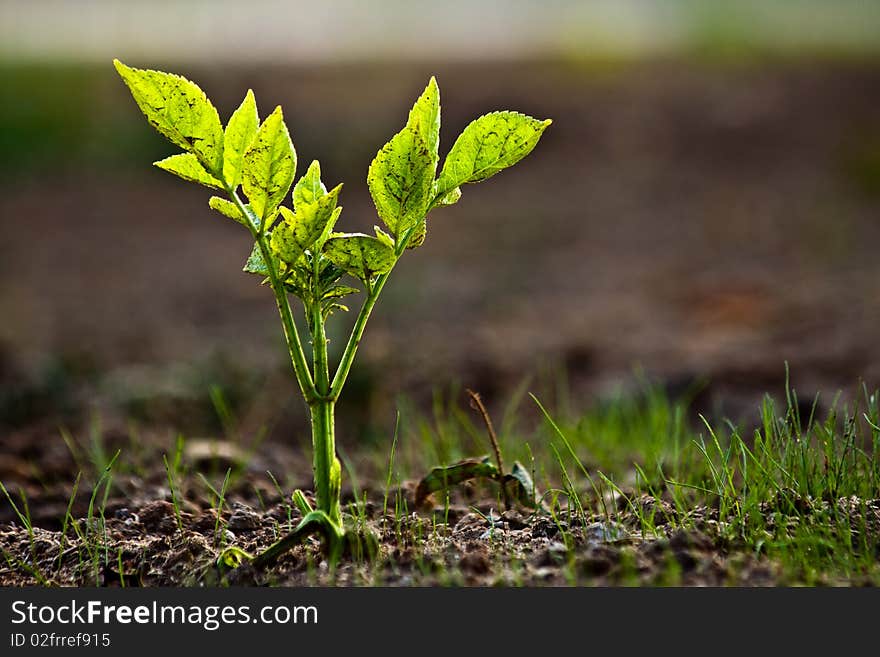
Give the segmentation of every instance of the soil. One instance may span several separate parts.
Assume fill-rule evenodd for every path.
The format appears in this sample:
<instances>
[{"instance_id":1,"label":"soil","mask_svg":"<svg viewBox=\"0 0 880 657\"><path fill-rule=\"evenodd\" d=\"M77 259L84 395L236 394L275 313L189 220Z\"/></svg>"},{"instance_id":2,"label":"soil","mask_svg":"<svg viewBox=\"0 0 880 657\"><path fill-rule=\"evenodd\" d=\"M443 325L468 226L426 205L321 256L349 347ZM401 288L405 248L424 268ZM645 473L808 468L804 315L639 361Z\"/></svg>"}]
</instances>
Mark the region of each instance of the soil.
<instances>
[{"instance_id":1,"label":"soil","mask_svg":"<svg viewBox=\"0 0 880 657\"><path fill-rule=\"evenodd\" d=\"M234 569L217 566L225 544L256 553L268 547L300 519L299 513L277 499L263 498L264 510L237 500L230 503L219 518L207 499L179 514L168 500L109 499L102 546L95 562L78 533L35 528L32 535L22 528L7 526L0 531L0 545L15 562L37 566L39 577L22 567L0 567L0 585L172 586L253 585L294 586L328 585L343 586L521 585L530 586L609 585L770 586L795 582L775 562L738 544L718 521L712 509L694 508L688 515L689 529L675 529L663 520L647 536L642 532L637 517L627 510L631 504L656 509L679 522L669 503L645 495L630 501L619 499L613 520L598 516L586 522L565 515L553 517L523 509L497 512L497 503L487 500L429 508L406 514L382 514L383 498L370 495L357 525L379 539L379 552L371 559L355 559L347 555L336 570L330 569L317 537L289 551L271 566L258 571L246 563ZM859 499L838 500L838 507L856 513L868 508L868 530L880 533L880 498L863 505ZM837 581L820 575L816 583L858 585L859 581ZM411 488L394 492L412 503ZM803 509L797 519L778 518L780 522L804 522Z\"/></svg>"},{"instance_id":2,"label":"soil","mask_svg":"<svg viewBox=\"0 0 880 657\"><path fill-rule=\"evenodd\" d=\"M297 586L308 585L511 585L550 586L580 584L742 585L755 586L779 584L779 568L767 559L737 549L722 538L704 508L694 512L695 530L662 531L642 537L636 521L623 514L611 523L598 518L589 523L513 510L499 514L490 503L444 507L398 517L381 514L381 503L368 503L363 525L380 539L380 554L371 561L346 560L332 573L316 538L286 554L272 567L256 572L248 563L231 571L216 565L224 543L255 552L268 547L300 515L277 502L263 511L237 501L224 514L218 531L214 509L181 513L182 529L178 529L174 505L167 501L110 500L107 507L106 533L110 558L105 566L95 567L81 541L72 530L63 541L60 533L36 528L32 539L25 530L8 527L0 532L0 546L23 563L36 564L49 585L130 586L267 585ZM0 568L1 585L33 585L41 582L21 568Z\"/></svg>"}]
</instances>

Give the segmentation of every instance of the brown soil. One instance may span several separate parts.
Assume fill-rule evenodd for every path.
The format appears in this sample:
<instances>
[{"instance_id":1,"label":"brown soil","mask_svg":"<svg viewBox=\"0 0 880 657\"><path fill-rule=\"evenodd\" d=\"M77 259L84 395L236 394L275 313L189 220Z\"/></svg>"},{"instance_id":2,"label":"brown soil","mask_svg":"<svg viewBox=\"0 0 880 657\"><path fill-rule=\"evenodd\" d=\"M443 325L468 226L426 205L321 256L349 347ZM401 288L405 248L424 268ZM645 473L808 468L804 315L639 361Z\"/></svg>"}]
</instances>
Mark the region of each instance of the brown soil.
<instances>
[{"instance_id":1,"label":"brown soil","mask_svg":"<svg viewBox=\"0 0 880 657\"><path fill-rule=\"evenodd\" d=\"M181 513L183 529L178 529L174 506L167 501L136 502L112 499L106 510L107 564L101 547L97 569L82 541L70 530L62 543L61 533L36 528L32 537L23 529L8 527L0 532L0 545L13 559L36 567L47 584L62 585L135 586L255 585L475 585L668 584L695 585L772 585L780 582L778 566L727 544L704 509L694 512L695 530L660 531L647 537L641 535L635 521L624 513L611 523L599 518L587 523L517 511L497 512L493 504L458 505L399 516L381 514L382 499L367 505L365 525L380 539L380 553L372 562L345 559L335 573L331 573L316 538L288 553L270 568L257 572L247 564L230 572L215 565L224 543L255 552L268 547L300 515L276 501L263 512L238 501L225 511L218 530L214 509ZM0 567L0 585L33 585L42 581L23 567Z\"/></svg>"}]
</instances>

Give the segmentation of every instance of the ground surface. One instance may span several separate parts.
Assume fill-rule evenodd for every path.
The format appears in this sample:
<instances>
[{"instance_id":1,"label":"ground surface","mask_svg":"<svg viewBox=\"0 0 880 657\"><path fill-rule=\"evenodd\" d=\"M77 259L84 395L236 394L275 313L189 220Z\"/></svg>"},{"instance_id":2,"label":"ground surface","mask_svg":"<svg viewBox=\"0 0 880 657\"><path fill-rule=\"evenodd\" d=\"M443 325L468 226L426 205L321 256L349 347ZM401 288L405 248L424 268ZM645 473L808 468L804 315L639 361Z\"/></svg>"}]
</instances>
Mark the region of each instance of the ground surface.
<instances>
[{"instance_id":1,"label":"ground surface","mask_svg":"<svg viewBox=\"0 0 880 657\"><path fill-rule=\"evenodd\" d=\"M76 549L80 544L75 535L62 545L59 533L37 530L32 544L24 531L0 532L0 546L25 563L39 565L40 578L22 568L9 568L1 576L3 585L34 585L44 576L46 583L57 585L126 586L189 586L226 583L234 585L499 585L645 584L650 585L773 585L782 582L777 564L744 551L731 550L712 535L712 524L699 509L697 523L710 531L709 535L697 529L661 531L644 538L637 523L580 523L564 518L555 520L512 511L490 521L466 507L436 508L436 521L428 514L415 514L400 519L390 515L366 523L382 540L382 553L375 563L360 563L346 559L333 574L315 544L293 550L269 570L258 571L246 566L229 573L215 566L222 549L216 538L214 512L183 515L184 529L178 531L174 508L170 502L154 501L140 505L128 499L111 502L106 529L110 558L105 566L102 553L99 567ZM250 550L267 548L287 525L288 509L279 504L263 512L238 503L219 532L225 541Z\"/></svg>"},{"instance_id":2,"label":"ground surface","mask_svg":"<svg viewBox=\"0 0 880 657\"><path fill-rule=\"evenodd\" d=\"M443 93L443 152L472 115L504 105L555 120L531 159L483 186L467 188L460 204L431 217L426 245L402 263L370 325L341 411L339 433L349 497L366 488L365 520L383 540L380 561L328 573L315 544L292 553L271 573L235 572L232 582L449 583L876 583L876 533L858 550L852 564L823 572L814 559L793 565L723 515L723 495L695 498L669 521L649 527L624 499L644 501L632 463L651 468L660 445L669 450L673 420L607 423L575 446L589 473L605 472L623 487L610 515L594 496L585 514L557 521L520 510L492 523L503 511L489 490L459 491L448 516L406 504L384 513L386 490L406 490L433 465L488 451L454 383L477 388L488 401L512 457L527 463L533 450L542 490L564 485L536 408L520 399L528 388L576 428L619 399L640 399L635 367L675 399L686 396L687 443L700 433L696 412L738 423L746 437L760 424L759 401L764 392L781 395L787 359L806 415L819 389L818 417L824 417L837 390L856 400L860 378L873 390L880 380L876 330L880 323L880 158L880 68L873 62L821 62L600 64L568 62L439 67L408 65L252 72L190 71L227 115L246 86L253 86L264 112L282 102L302 163L319 156L327 179L345 181L343 225L364 229L374 222L363 175L374 152L402 121L404 109L430 73L437 73ZM211 564L224 544L264 548L297 517L285 504L293 487L310 488L307 423L293 392L271 298L239 269L250 245L238 227L209 214L205 195L148 166L171 151L144 123L109 68L101 73L2 70L4 99L0 255L0 479L33 529L29 533L9 502L0 498L0 583L189 584L220 581ZM871 478L849 490L805 490L786 498L785 517L826 519L831 511L855 507L866 528L873 527L880 491ZM396 410L403 409L392 483L384 485ZM233 474L219 524L214 496L199 473L219 492L227 467ZM163 454L170 460L184 529L178 529ZM94 486L118 449L107 496ZM669 505L673 494L657 482L652 495ZM589 498L589 482L577 480L580 493ZM339 324L330 348L343 341Z\"/></svg>"}]
</instances>

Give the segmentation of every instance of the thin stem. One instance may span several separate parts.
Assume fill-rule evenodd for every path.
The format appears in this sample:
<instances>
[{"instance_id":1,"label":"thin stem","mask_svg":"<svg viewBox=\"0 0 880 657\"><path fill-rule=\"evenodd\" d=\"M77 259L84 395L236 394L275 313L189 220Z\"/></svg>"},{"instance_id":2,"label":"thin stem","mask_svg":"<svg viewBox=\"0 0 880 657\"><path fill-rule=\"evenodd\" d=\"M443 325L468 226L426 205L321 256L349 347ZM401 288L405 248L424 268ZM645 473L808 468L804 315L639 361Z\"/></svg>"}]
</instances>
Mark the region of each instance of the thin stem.
<instances>
[{"instance_id":1,"label":"thin stem","mask_svg":"<svg viewBox=\"0 0 880 657\"><path fill-rule=\"evenodd\" d=\"M501 490L505 508L510 508L506 485L504 479L504 469L499 441L489 414L478 393L469 388L465 390L471 399L471 407L475 410L479 412L485 425L490 442L495 455L501 486Z\"/></svg>"},{"instance_id":2,"label":"thin stem","mask_svg":"<svg viewBox=\"0 0 880 657\"><path fill-rule=\"evenodd\" d=\"M329 371L327 347L327 341L322 310L322 305L320 299L316 297L309 306L311 314L311 323L314 376L315 387L319 397L328 397L330 387L329 380Z\"/></svg>"},{"instance_id":3,"label":"thin stem","mask_svg":"<svg viewBox=\"0 0 880 657\"><path fill-rule=\"evenodd\" d=\"M378 276L361 308L338 366L330 389L329 396L334 399L338 398L347 379L368 320L388 277L390 272Z\"/></svg>"},{"instance_id":4,"label":"thin stem","mask_svg":"<svg viewBox=\"0 0 880 657\"><path fill-rule=\"evenodd\" d=\"M371 313L386 282L408 244L411 236L418 224L404 233L399 241L395 251L396 258L394 263L389 271L380 275L372 285L368 285L368 295L358 315L333 379L329 394L330 398L334 400L338 398L346 381L352 365L365 328Z\"/></svg>"},{"instance_id":5,"label":"thin stem","mask_svg":"<svg viewBox=\"0 0 880 657\"><path fill-rule=\"evenodd\" d=\"M260 222L244 204L233 188L227 188L227 192L231 200L242 214L248 221L252 234L259 248L267 268L269 281L275 295L277 305L281 318L289 353L295 374L302 393L307 403L311 402L317 395L314 382L309 370L296 324L294 320L287 295L279 276L265 237L265 233L260 228Z\"/></svg>"}]
</instances>

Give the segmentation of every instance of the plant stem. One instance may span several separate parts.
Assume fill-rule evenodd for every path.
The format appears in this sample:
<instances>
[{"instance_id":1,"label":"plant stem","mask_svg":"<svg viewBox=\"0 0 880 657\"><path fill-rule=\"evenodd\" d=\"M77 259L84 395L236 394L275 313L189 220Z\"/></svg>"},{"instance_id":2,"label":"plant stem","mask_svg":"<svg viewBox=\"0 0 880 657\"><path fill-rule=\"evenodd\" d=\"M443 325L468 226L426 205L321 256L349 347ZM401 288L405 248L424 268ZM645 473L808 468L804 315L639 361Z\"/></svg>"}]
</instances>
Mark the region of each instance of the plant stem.
<instances>
[{"instance_id":1,"label":"plant stem","mask_svg":"<svg viewBox=\"0 0 880 657\"><path fill-rule=\"evenodd\" d=\"M330 390L330 397L337 399L346 381L355 357L357 350L368 320L388 277L390 272L378 276L362 306L336 371Z\"/></svg>"},{"instance_id":2,"label":"plant stem","mask_svg":"<svg viewBox=\"0 0 880 657\"><path fill-rule=\"evenodd\" d=\"M335 404L328 400L322 400L310 405L313 446L313 462L316 503L316 508L326 513L336 525L341 525L340 486L341 482L341 467L335 453L335 440L334 419Z\"/></svg>"},{"instance_id":3,"label":"plant stem","mask_svg":"<svg viewBox=\"0 0 880 657\"><path fill-rule=\"evenodd\" d=\"M327 542L331 557L331 562L335 562L341 549L344 534L339 523L330 519L321 511L313 511L305 516L296 528L286 536L275 543L253 559L252 564L256 569L261 569L273 564L277 558L301 542L309 535L317 532L322 534Z\"/></svg>"},{"instance_id":4,"label":"plant stem","mask_svg":"<svg viewBox=\"0 0 880 657\"><path fill-rule=\"evenodd\" d=\"M325 512L332 522L341 525L340 489L341 479L341 468L335 453L335 400L330 394L329 371L327 349L327 342L320 299L316 297L311 304L311 325L313 344L314 377L317 394L316 398L310 405L313 446L313 463L316 503L318 509Z\"/></svg>"},{"instance_id":5,"label":"plant stem","mask_svg":"<svg viewBox=\"0 0 880 657\"><path fill-rule=\"evenodd\" d=\"M253 237L259 248L267 268L270 285L273 290L281 319L288 349L294 371L302 393L307 403L315 399L317 394L313 380L309 370L298 331L292 313L285 289L278 275L277 269L266 241L265 234L260 228L261 222L243 203L234 189L227 188L227 192L230 199L247 220Z\"/></svg>"},{"instance_id":6,"label":"plant stem","mask_svg":"<svg viewBox=\"0 0 880 657\"><path fill-rule=\"evenodd\" d=\"M494 452L498 469L498 475L501 488L502 496L505 508L510 508L510 504L504 479L505 474L499 442L490 416L478 393L469 388L465 391L471 399L471 405L473 409L479 412L484 423L490 440L491 446Z\"/></svg>"},{"instance_id":7,"label":"plant stem","mask_svg":"<svg viewBox=\"0 0 880 657\"><path fill-rule=\"evenodd\" d=\"M396 258L394 264L388 272L380 275L368 290L368 295L361 308L333 379L329 394L334 400L338 398L346 381L352 365L365 328L371 313L386 282L401 256L406 249L412 234L417 226L413 226L402 235L395 249Z\"/></svg>"}]
</instances>

